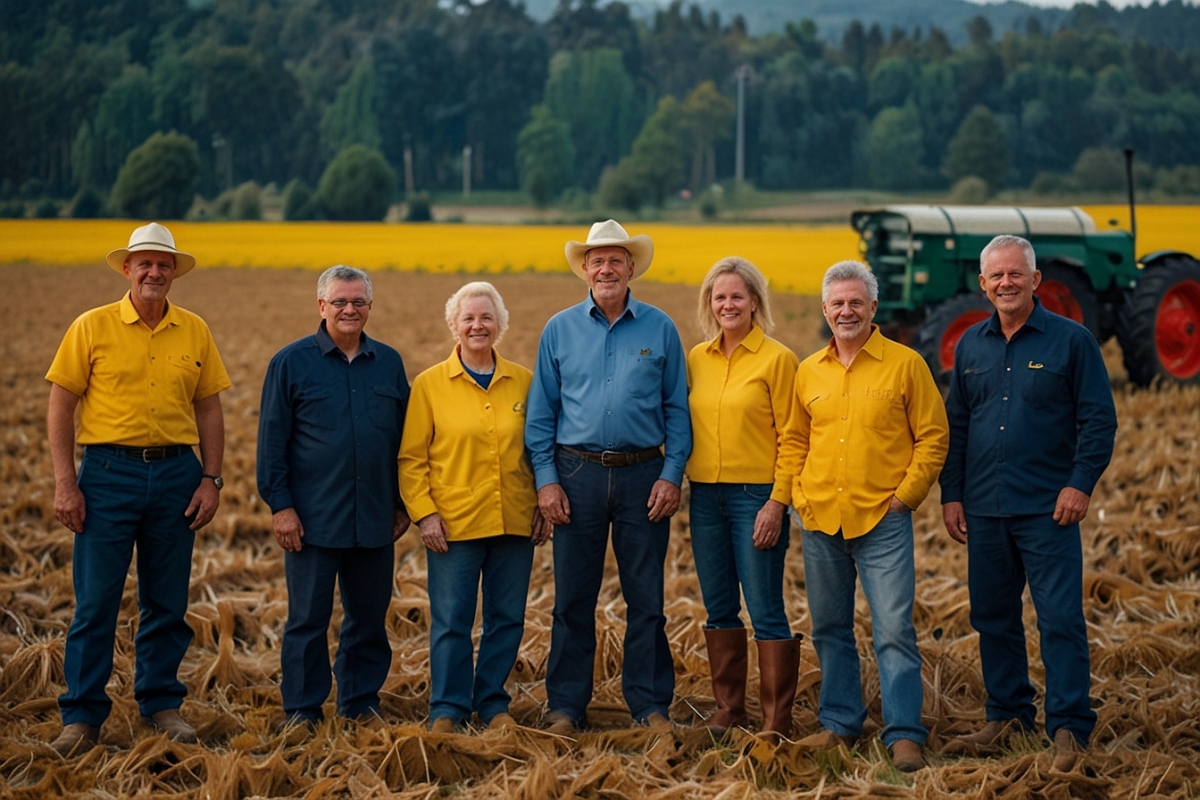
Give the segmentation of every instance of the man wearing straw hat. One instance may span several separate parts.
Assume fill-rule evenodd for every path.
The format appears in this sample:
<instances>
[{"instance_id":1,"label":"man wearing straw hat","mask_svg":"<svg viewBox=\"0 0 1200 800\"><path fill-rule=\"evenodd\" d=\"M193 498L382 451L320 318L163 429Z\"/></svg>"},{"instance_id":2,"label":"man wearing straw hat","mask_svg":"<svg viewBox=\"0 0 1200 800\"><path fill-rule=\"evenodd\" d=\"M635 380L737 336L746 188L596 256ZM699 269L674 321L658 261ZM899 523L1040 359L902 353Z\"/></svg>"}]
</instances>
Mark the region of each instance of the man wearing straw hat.
<instances>
[{"instance_id":1,"label":"man wearing straw hat","mask_svg":"<svg viewBox=\"0 0 1200 800\"><path fill-rule=\"evenodd\" d=\"M139 620L137 628L134 692L142 717L177 742L196 742L196 732L178 713L186 692L176 673L193 635L185 620L194 534L212 519L219 504L224 443L223 417L219 394L231 384L208 327L200 317L167 301L172 281L193 269L196 258L177 249L170 231L151 222L134 230L127 247L109 252L106 263L130 282L130 289L120 301L85 312L72 323L45 378L51 383L48 417L48 435L55 476L55 517L74 533L73 574L76 608L65 646L64 671L68 690L59 699L64 729L51 746L65 757L95 746L113 704L104 689L112 672L115 634L126 574L133 552L137 549ZM75 444L86 446L79 471L75 471Z\"/></svg>"},{"instance_id":2,"label":"man wearing straw hat","mask_svg":"<svg viewBox=\"0 0 1200 800\"><path fill-rule=\"evenodd\" d=\"M681 479L692 445L684 353L676 326L664 312L632 298L628 283L646 272L654 254L649 236L631 236L614 220L593 224L586 242L568 241L565 251L569 266L591 288L587 299L555 315L543 330L528 403L526 445L534 471L542 515L556 527L553 549L556 594L546 682L549 712L545 720L551 732L569 736L586 723L586 711L592 695L596 645L595 616L610 528L627 614L622 673L622 691L634 721L656 728L667 728L674 687L673 663L665 633L663 569L668 545L670 517L679 507Z\"/></svg>"}]
</instances>

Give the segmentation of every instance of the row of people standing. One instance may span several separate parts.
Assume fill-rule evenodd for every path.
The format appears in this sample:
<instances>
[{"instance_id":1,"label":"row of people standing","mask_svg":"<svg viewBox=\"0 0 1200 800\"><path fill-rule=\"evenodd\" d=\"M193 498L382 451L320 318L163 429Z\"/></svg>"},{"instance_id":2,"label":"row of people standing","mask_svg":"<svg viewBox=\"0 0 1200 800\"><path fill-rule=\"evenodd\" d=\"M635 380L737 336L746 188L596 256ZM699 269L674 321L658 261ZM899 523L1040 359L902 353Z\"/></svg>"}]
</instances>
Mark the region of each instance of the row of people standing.
<instances>
[{"instance_id":1,"label":"row of people standing","mask_svg":"<svg viewBox=\"0 0 1200 800\"><path fill-rule=\"evenodd\" d=\"M712 268L701 289L700 319L710 337L685 358L675 326L662 311L632 298L628 283L650 267L654 244L609 220L566 248L568 264L590 286L587 300L553 317L543 332L534 373L501 357L495 348L509 321L502 299L488 283L467 284L447 302L446 321L458 344L447 360L417 376L410 393L400 355L363 332L374 297L367 274L343 266L326 271L317 285L321 327L273 358L264 384L259 443L259 485L286 556L289 608L282 657L284 710L295 720L317 721L331 687L326 637L336 582L345 610L336 664L339 713L353 718L376 712L391 656L383 624L392 585L392 544L415 518L428 553L433 728L448 731L475 714L487 725L512 725L504 684L519 649L533 547L554 535L555 605L547 687L549 731L570 736L586 722L595 652L595 612L610 529L628 613L621 687L636 722L666 726L675 680L663 613L663 565L684 472L690 478L692 541L708 618L705 632L718 711L706 724L717 730L745 724L747 641L739 595L744 594L755 631L765 732L789 736L799 657L782 602L789 504L801 522L813 638L823 673L818 745L853 743L865 721L853 628L855 580L860 576L871 607L884 701L883 740L902 769L922 765L920 657L912 624L914 577L911 514L932 486L947 451L946 415L928 369L912 351L883 337L872 323L878 291L871 271L853 261L835 265L824 277L822 306L834 335L829 346L801 363L769 335L772 322L764 278L743 259L724 259ZM191 263L163 227L152 225L136 230L127 250L113 252L132 283L124 323L165 333L166 289ZM97 740L104 709L79 712L78 695L95 695L97 673L81 693L70 667L85 604L81 596L68 644L68 681L60 753ZM1026 279L1006 268L992 292L986 258L980 280L1003 320L1015 305L1045 315L1031 295L1038 273L1029 259ZM81 435L91 454L113 448L152 464L195 442L150 445L142 432ZM183 694L135 689L143 714L177 739L195 738L177 712ZM956 380L950 407L958 410L961 455L992 437L970 427L977 407L1009 402L981 389L965 394ZM211 518L206 480L219 490L220 451L204 433L201 425L202 478L188 511L193 530ZM1032 727L1032 714L1003 700L989 706L989 726L964 746L980 750L1001 740L1015 726ZM90 387L52 370L51 441L57 475L73 443L62 436L61 388L78 398ZM1102 445L1106 420L1090 436L1090 472L1070 484L1086 498L1107 461ZM160 315L153 325L137 306L146 284L159 287ZM482 583L484 632L474 664L470 632ZM1072 361L1054 363L1055 373L1069 378L1030 392L1071 390ZM1078 538L1079 498L1071 494L1068 513L1053 515ZM187 387L198 414L220 380ZM1060 441L1038 477L1052 481L1066 441ZM84 522L66 501L59 520L80 533ZM947 528L961 541L966 526L947 505ZM77 540L76 593L95 594L86 584ZM1087 352L1089 404L1097 405L1093 356ZM1024 585L1024 563L1012 557L1006 578ZM148 283L129 259L149 250ZM993 698L1019 679L987 680ZM1085 743L1091 727L1070 727L1076 743ZM202 362L224 371L213 347Z\"/></svg>"}]
</instances>

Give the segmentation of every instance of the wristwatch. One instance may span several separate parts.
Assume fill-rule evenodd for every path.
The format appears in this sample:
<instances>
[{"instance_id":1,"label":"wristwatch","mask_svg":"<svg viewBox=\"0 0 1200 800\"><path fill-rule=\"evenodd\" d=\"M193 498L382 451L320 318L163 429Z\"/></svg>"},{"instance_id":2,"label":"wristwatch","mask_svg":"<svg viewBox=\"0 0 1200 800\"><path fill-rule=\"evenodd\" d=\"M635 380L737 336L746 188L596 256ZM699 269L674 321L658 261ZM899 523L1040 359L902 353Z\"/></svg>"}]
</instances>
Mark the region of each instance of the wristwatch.
<instances>
[{"instance_id":1,"label":"wristwatch","mask_svg":"<svg viewBox=\"0 0 1200 800\"><path fill-rule=\"evenodd\" d=\"M217 475L202 474L202 478L206 478L212 480L214 484L218 491L222 490L224 486L224 481L221 476Z\"/></svg>"}]
</instances>

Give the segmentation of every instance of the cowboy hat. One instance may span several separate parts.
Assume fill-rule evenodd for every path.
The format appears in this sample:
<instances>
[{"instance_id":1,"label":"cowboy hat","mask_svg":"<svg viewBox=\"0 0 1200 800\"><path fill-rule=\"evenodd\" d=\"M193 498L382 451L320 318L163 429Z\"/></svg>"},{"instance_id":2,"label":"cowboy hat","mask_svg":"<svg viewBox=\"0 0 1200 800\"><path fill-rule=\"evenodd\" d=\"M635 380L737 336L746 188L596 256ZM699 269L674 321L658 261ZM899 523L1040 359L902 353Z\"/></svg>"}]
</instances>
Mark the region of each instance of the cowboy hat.
<instances>
[{"instance_id":1,"label":"cowboy hat","mask_svg":"<svg viewBox=\"0 0 1200 800\"><path fill-rule=\"evenodd\" d=\"M612 219L592 224L586 242L570 241L565 245L565 254L569 265L575 273L586 280L586 273L583 266L586 252L594 248L614 246L622 247L630 253L634 264L633 279L645 273L650 265L654 252L652 240L645 234L630 237L622 226Z\"/></svg>"},{"instance_id":2,"label":"cowboy hat","mask_svg":"<svg viewBox=\"0 0 1200 800\"><path fill-rule=\"evenodd\" d=\"M130 253L149 250L170 253L175 256L175 278L185 274L195 266L197 260L192 255L176 249L173 236L167 228L155 222L134 229L130 237L128 247L116 249L107 254L106 260L109 266L119 273L124 274L124 262Z\"/></svg>"}]
</instances>

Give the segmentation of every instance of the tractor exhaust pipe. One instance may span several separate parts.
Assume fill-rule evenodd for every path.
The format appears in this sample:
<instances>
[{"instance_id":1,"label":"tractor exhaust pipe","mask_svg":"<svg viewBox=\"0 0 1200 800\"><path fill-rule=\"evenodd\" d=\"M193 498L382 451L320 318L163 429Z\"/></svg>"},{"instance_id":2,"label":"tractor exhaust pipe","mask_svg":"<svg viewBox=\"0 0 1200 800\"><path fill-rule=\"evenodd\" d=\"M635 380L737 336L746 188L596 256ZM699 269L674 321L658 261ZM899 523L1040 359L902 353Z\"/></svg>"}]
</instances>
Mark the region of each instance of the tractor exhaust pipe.
<instances>
[{"instance_id":1,"label":"tractor exhaust pipe","mask_svg":"<svg viewBox=\"0 0 1200 800\"><path fill-rule=\"evenodd\" d=\"M1137 235L1134 176L1133 171L1134 148L1126 147L1124 151L1130 221L1130 233L1133 246L1133 251L1136 257L1137 249L1136 245Z\"/></svg>"}]
</instances>

